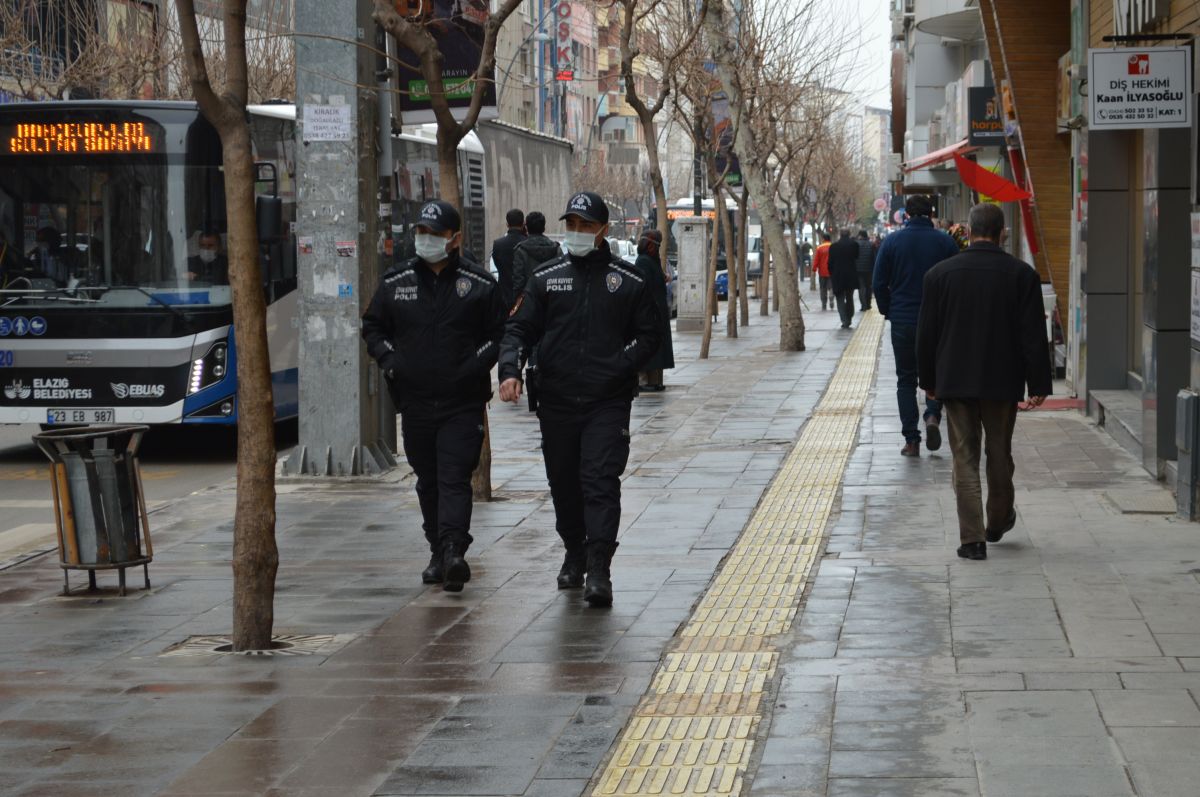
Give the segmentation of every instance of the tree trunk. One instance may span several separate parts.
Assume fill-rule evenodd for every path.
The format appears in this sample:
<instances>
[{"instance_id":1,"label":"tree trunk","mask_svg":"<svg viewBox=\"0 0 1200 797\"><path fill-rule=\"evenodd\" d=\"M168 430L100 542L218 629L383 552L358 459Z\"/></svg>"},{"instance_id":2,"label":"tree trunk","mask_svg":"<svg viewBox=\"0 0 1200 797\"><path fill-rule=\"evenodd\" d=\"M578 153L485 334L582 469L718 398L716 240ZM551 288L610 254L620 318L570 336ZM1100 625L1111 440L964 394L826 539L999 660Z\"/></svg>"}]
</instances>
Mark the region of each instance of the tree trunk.
<instances>
[{"instance_id":1,"label":"tree trunk","mask_svg":"<svg viewBox=\"0 0 1200 797\"><path fill-rule=\"evenodd\" d=\"M662 244L659 248L660 267L669 278L668 253L670 236L667 206L668 202L666 198L655 125L653 115L639 113L639 118L646 144L651 184L655 199L657 228L662 236Z\"/></svg>"},{"instance_id":2,"label":"tree trunk","mask_svg":"<svg viewBox=\"0 0 1200 797\"><path fill-rule=\"evenodd\" d=\"M727 337L738 338L739 275L743 270L740 264L741 252L735 250L735 238L729 222L725 197L726 189L721 185L714 193L717 214L721 219L721 233L727 257L727 298L726 331Z\"/></svg>"},{"instance_id":3,"label":"tree trunk","mask_svg":"<svg viewBox=\"0 0 1200 797\"><path fill-rule=\"evenodd\" d=\"M762 270L759 282L760 304L760 315L765 317L769 316L770 306L770 294L775 293L770 288L773 271L770 260L770 249L766 240L762 238Z\"/></svg>"},{"instance_id":4,"label":"tree trunk","mask_svg":"<svg viewBox=\"0 0 1200 797\"><path fill-rule=\"evenodd\" d=\"M740 261L742 265L739 282L740 316L740 325L749 327L749 287L748 264L749 253L748 248L749 230L749 198L748 191L743 187L741 200L738 204L738 248L741 255ZM761 246L760 248L760 266L761 264Z\"/></svg>"},{"instance_id":5,"label":"tree trunk","mask_svg":"<svg viewBox=\"0 0 1200 797\"><path fill-rule=\"evenodd\" d=\"M436 146L439 168L439 191L441 200L452 204L461 211L463 207L460 177L458 171L458 153L457 148L463 137L457 130L457 126L452 130L446 130L439 126Z\"/></svg>"},{"instance_id":6,"label":"tree trunk","mask_svg":"<svg viewBox=\"0 0 1200 797\"><path fill-rule=\"evenodd\" d=\"M746 184L759 209L764 235L773 250L780 253L777 292L780 297L780 351L801 351L805 349L804 336L805 327L800 308L795 260L786 244L786 235L774 198L770 193L764 177L767 153L758 146L751 124L745 123L746 105L737 76L738 67L736 50L726 18L726 8L724 1L711 3L705 25L713 51L717 72L735 115L734 149L740 160Z\"/></svg>"},{"instance_id":7,"label":"tree trunk","mask_svg":"<svg viewBox=\"0 0 1200 797\"><path fill-rule=\"evenodd\" d=\"M237 363L238 442L236 506L234 524L233 571L234 578L232 650L264 650L270 647L273 625L273 599L279 558L275 537L275 485L274 407L267 339L265 298L262 290L254 194L254 170L249 126L243 121L219 128L222 144L229 257Z\"/></svg>"},{"instance_id":8,"label":"tree trunk","mask_svg":"<svg viewBox=\"0 0 1200 797\"><path fill-rule=\"evenodd\" d=\"M706 310L699 359L708 359L713 329L713 321L718 309L718 301L715 284L716 269L718 257L718 245L721 221L719 212L714 220L706 277L708 289L706 295Z\"/></svg>"}]
</instances>

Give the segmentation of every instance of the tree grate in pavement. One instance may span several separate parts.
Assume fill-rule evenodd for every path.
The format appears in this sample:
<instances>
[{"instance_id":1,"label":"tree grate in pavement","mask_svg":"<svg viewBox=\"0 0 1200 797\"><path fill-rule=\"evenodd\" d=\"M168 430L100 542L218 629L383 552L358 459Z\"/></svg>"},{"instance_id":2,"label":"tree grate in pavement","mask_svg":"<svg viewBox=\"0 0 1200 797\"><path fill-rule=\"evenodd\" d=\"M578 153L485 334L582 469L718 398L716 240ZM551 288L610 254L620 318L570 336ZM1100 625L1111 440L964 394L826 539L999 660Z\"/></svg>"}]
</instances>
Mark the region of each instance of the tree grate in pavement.
<instances>
[{"instance_id":1,"label":"tree grate in pavement","mask_svg":"<svg viewBox=\"0 0 1200 797\"><path fill-rule=\"evenodd\" d=\"M735 795L743 790L764 711L764 693L776 674L779 656L773 641L792 628L837 500L844 471L857 440L860 420L874 377L884 319L869 310L846 349L824 395L708 589L676 637L674 650L662 659L644 696L617 740L612 755L594 779L593 797L648 795Z\"/></svg>"},{"instance_id":2,"label":"tree grate in pavement","mask_svg":"<svg viewBox=\"0 0 1200 797\"><path fill-rule=\"evenodd\" d=\"M352 634L335 635L331 634L280 634L272 637L272 648L268 650L258 650L235 652L231 650L232 643L230 636L212 635L194 635L172 645L159 654L159 657L210 658L228 655L259 656L294 656L327 655L343 647L356 637Z\"/></svg>"}]
</instances>

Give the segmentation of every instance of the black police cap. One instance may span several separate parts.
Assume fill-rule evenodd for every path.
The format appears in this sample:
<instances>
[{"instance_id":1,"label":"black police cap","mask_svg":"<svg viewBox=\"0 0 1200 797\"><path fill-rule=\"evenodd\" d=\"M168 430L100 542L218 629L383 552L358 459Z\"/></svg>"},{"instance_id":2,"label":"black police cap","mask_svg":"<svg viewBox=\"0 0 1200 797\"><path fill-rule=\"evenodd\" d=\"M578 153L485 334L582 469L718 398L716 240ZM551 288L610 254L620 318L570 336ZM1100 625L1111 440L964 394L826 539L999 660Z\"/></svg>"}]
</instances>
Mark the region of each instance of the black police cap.
<instances>
[{"instance_id":1,"label":"black police cap","mask_svg":"<svg viewBox=\"0 0 1200 797\"><path fill-rule=\"evenodd\" d=\"M577 216L587 221L605 224L609 222L609 209L604 200L597 193L584 191L577 193L569 200L566 210L559 220L564 220L569 216Z\"/></svg>"},{"instance_id":2,"label":"black police cap","mask_svg":"<svg viewBox=\"0 0 1200 797\"><path fill-rule=\"evenodd\" d=\"M447 202L438 200L429 202L422 207L415 226L424 226L437 233L449 230L456 232L461 229L461 217L453 205Z\"/></svg>"}]
</instances>

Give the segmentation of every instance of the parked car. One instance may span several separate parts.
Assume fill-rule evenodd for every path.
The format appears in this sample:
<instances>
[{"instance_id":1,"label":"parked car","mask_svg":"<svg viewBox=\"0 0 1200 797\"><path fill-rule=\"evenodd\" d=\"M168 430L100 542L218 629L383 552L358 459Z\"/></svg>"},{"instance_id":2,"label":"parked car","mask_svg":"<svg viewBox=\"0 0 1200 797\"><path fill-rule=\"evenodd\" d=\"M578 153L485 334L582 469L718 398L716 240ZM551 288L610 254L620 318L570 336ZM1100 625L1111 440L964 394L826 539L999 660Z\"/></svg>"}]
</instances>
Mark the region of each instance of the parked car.
<instances>
[{"instance_id":1,"label":"parked car","mask_svg":"<svg viewBox=\"0 0 1200 797\"><path fill-rule=\"evenodd\" d=\"M729 292L728 287L728 273L726 269L721 269L716 272L714 283L716 290L718 300L724 300L728 299Z\"/></svg>"}]
</instances>

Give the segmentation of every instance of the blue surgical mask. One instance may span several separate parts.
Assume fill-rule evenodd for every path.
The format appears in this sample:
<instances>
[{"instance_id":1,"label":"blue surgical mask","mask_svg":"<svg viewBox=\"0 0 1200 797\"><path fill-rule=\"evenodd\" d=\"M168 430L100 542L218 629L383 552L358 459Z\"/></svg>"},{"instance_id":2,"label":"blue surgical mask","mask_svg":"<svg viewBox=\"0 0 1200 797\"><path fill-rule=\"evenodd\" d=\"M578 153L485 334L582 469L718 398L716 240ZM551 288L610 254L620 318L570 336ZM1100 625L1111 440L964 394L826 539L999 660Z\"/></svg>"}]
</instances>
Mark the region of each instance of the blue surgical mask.
<instances>
[{"instance_id":1,"label":"blue surgical mask","mask_svg":"<svg viewBox=\"0 0 1200 797\"><path fill-rule=\"evenodd\" d=\"M447 239L431 234L415 233L414 238L415 251L418 257L430 264L441 262L447 258Z\"/></svg>"},{"instance_id":2,"label":"blue surgical mask","mask_svg":"<svg viewBox=\"0 0 1200 797\"><path fill-rule=\"evenodd\" d=\"M596 234L587 232L579 232L567 231L564 236L564 242L570 255L577 257L584 257L592 253L597 249L596 242Z\"/></svg>"}]
</instances>

